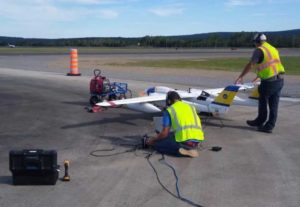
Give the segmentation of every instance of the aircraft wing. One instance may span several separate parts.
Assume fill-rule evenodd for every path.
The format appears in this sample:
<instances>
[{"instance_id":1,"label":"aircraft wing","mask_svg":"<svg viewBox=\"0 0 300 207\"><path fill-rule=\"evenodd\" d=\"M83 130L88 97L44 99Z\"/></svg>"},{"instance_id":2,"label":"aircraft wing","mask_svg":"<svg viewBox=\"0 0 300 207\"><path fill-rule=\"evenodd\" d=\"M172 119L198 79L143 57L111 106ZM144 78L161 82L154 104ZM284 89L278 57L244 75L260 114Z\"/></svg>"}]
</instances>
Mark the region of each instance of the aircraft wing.
<instances>
[{"instance_id":1,"label":"aircraft wing","mask_svg":"<svg viewBox=\"0 0 300 207\"><path fill-rule=\"evenodd\" d=\"M227 108L232 103L227 100L222 99L227 99L228 95L232 96L234 98L235 95L240 86L229 86L225 88L209 89L202 90L196 89L189 89L188 91L182 90L176 90L166 87L160 86L154 87L147 89L148 96L137 97L133 98L118 100L98 102L100 103L95 104L102 107L113 107L122 105L126 105L127 107L135 110L147 112L151 113L160 111L160 108L157 107L162 105L162 101L165 101L167 92L175 90L183 100L192 102L199 101L198 105L203 105L207 108L204 102L209 102L205 99L210 96L214 97L219 99L214 101L214 104L220 103L224 105L225 104ZM203 95L203 99L198 99L198 97L202 97ZM226 93L228 93L235 93L232 95ZM225 96L222 98L219 96ZM156 104L152 103L156 102ZM197 100L194 99L197 98Z\"/></svg>"},{"instance_id":2,"label":"aircraft wing","mask_svg":"<svg viewBox=\"0 0 300 207\"><path fill-rule=\"evenodd\" d=\"M239 86L239 90L238 88L239 92L241 90L249 90L255 88L256 84L250 83L246 83L242 84L238 84L235 86ZM217 96L225 89L223 88L217 88L215 89L204 89L203 91L213 96ZM196 90L198 89L192 89L195 90L194 92L198 91Z\"/></svg>"},{"instance_id":3,"label":"aircraft wing","mask_svg":"<svg viewBox=\"0 0 300 207\"><path fill-rule=\"evenodd\" d=\"M148 103L160 101L164 101L166 98L166 92L164 93L159 93L153 92L155 93L151 93L151 95L147 96L138 97L126 99L110 101L105 101L97 103L98 106L107 107L112 107L122 105L134 104L143 103ZM213 96L217 96L225 89L223 88L218 88L214 89L207 89L203 90L195 89L190 89L190 91L176 90L182 99L186 99L198 97L202 92L205 92ZM175 89L171 89L169 90L173 90Z\"/></svg>"},{"instance_id":4,"label":"aircraft wing","mask_svg":"<svg viewBox=\"0 0 300 207\"><path fill-rule=\"evenodd\" d=\"M160 101L164 101L166 98L166 94L155 94L155 95L139 97L126 99L110 101L105 101L97 103L96 105L101 106L107 107L111 107L121 105L135 104L140 103L146 103Z\"/></svg>"}]
</instances>

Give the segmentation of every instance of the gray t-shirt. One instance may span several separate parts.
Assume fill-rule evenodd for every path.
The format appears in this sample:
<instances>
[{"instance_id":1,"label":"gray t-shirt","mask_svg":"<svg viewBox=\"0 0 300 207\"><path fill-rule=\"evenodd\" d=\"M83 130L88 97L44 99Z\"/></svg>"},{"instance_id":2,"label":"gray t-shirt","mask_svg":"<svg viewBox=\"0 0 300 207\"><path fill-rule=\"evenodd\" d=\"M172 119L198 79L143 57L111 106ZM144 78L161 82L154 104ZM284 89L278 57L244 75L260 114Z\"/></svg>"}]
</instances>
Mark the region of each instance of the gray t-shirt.
<instances>
[{"instance_id":1,"label":"gray t-shirt","mask_svg":"<svg viewBox=\"0 0 300 207\"><path fill-rule=\"evenodd\" d=\"M257 48L256 48L253 53L251 58L251 62L257 64L262 63L264 56L264 55L261 49Z\"/></svg>"}]
</instances>

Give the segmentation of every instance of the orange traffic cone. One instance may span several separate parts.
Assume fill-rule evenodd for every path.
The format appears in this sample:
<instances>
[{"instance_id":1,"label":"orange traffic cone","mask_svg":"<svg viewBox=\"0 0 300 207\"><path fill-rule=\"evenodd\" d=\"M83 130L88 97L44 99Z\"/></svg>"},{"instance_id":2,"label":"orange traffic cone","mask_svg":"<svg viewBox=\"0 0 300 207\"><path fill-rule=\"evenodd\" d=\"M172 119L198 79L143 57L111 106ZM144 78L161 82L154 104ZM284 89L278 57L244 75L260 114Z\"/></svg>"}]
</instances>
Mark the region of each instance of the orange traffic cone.
<instances>
[{"instance_id":1,"label":"orange traffic cone","mask_svg":"<svg viewBox=\"0 0 300 207\"><path fill-rule=\"evenodd\" d=\"M70 72L66 74L69 76L80 76L81 74L79 73L78 64L78 56L77 49L71 49L70 52Z\"/></svg>"}]
</instances>

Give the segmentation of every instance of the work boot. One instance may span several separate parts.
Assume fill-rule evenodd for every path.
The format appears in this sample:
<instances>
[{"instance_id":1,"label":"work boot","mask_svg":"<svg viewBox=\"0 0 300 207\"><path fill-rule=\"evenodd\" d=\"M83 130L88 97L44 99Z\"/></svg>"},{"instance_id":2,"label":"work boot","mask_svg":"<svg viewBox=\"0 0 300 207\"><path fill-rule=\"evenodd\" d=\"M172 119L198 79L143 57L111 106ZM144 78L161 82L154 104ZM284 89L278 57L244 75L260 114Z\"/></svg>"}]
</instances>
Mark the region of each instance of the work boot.
<instances>
[{"instance_id":1,"label":"work boot","mask_svg":"<svg viewBox=\"0 0 300 207\"><path fill-rule=\"evenodd\" d=\"M264 126L259 126L257 130L261 132L268 133L272 133L272 129L270 129Z\"/></svg>"},{"instance_id":2,"label":"work boot","mask_svg":"<svg viewBox=\"0 0 300 207\"><path fill-rule=\"evenodd\" d=\"M196 149L192 149L188 150L183 148L179 148L179 153L184 156L188 156L194 158L198 157L199 155L198 151Z\"/></svg>"},{"instance_id":3,"label":"work boot","mask_svg":"<svg viewBox=\"0 0 300 207\"><path fill-rule=\"evenodd\" d=\"M250 126L255 127L259 127L262 125L255 120L247 120L246 123Z\"/></svg>"}]
</instances>

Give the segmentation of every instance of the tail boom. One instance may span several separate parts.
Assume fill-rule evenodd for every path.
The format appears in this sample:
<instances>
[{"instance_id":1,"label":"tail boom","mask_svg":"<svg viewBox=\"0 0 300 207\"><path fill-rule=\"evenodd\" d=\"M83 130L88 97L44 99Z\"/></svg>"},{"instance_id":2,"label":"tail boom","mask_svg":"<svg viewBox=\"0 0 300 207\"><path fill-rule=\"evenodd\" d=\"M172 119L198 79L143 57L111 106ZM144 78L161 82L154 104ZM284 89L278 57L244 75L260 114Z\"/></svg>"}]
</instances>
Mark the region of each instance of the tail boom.
<instances>
[{"instance_id":1,"label":"tail boom","mask_svg":"<svg viewBox=\"0 0 300 207\"><path fill-rule=\"evenodd\" d=\"M216 97L212 103L213 104L218 105L225 106L229 107L232 103L238 91L240 86L233 85L229 85L231 86L228 86Z\"/></svg>"}]
</instances>

